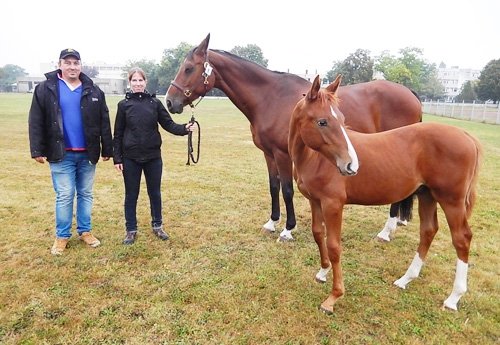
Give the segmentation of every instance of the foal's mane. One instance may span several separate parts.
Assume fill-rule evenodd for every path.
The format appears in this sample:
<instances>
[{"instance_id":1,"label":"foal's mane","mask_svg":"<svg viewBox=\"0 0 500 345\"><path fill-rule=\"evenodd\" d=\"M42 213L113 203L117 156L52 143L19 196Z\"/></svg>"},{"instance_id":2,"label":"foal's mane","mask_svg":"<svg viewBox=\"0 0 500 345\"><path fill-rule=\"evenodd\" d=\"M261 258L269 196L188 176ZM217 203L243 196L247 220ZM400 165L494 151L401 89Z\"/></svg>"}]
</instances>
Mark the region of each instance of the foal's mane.
<instances>
[{"instance_id":1,"label":"foal's mane","mask_svg":"<svg viewBox=\"0 0 500 345\"><path fill-rule=\"evenodd\" d=\"M320 88L317 94L317 99L321 102L321 106L327 106L329 102L330 102L337 106L340 104L340 100L336 92L332 92L327 89L323 88Z\"/></svg>"}]
</instances>

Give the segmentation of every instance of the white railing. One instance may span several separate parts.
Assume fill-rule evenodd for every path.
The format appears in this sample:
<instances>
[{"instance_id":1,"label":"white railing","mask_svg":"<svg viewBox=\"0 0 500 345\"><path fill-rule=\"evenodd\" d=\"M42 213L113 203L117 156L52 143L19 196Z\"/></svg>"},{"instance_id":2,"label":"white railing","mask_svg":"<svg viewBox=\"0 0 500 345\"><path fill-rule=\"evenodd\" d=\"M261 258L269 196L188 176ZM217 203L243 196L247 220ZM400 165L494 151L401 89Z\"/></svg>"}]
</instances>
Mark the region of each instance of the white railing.
<instances>
[{"instance_id":1,"label":"white railing","mask_svg":"<svg viewBox=\"0 0 500 345\"><path fill-rule=\"evenodd\" d=\"M500 109L499 104L483 103L453 103L441 101L422 101L423 113L448 117L459 119L500 125Z\"/></svg>"}]
</instances>

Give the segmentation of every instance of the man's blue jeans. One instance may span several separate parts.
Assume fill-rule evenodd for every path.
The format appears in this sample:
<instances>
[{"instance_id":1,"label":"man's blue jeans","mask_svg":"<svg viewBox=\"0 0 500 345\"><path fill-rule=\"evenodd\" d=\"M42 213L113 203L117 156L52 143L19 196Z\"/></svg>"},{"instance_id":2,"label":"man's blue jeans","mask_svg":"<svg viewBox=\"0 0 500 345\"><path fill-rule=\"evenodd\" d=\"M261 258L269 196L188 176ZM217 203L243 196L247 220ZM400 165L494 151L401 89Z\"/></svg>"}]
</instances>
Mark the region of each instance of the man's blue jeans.
<instances>
[{"instance_id":1,"label":"man's blue jeans","mask_svg":"<svg viewBox=\"0 0 500 345\"><path fill-rule=\"evenodd\" d=\"M124 158L123 161L123 173L125 188L125 203L124 207L127 232L137 232L137 222L136 211L138 198L140 190L140 185L142 172L144 171L148 195L150 200L151 224L153 228L162 226L162 211L161 188L161 181L163 165L162 158L158 158L142 162Z\"/></svg>"},{"instance_id":2,"label":"man's blue jeans","mask_svg":"<svg viewBox=\"0 0 500 345\"><path fill-rule=\"evenodd\" d=\"M76 190L76 228L78 235L91 230L91 213L93 201L92 189L94 181L96 166L89 161L89 157L87 152L67 151L65 156L60 162L50 163L53 186L56 193L56 204L55 208L56 222L56 237L66 239L71 237L71 230L73 218L73 208Z\"/></svg>"}]
</instances>

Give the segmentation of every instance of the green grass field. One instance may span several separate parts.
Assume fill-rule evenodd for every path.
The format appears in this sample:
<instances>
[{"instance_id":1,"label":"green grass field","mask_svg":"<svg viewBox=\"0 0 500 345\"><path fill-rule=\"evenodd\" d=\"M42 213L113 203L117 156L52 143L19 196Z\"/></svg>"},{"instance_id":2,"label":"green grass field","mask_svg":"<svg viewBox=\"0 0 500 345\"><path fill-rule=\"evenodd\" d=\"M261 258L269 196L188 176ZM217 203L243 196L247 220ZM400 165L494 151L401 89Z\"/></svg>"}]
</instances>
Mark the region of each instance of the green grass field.
<instances>
[{"instance_id":1,"label":"green grass field","mask_svg":"<svg viewBox=\"0 0 500 345\"><path fill-rule=\"evenodd\" d=\"M390 207L345 206L343 229L343 269L346 293L329 317L317 310L318 306L329 294L332 283L318 284L313 281L319 266L319 254L311 233L309 205L297 190L295 199L298 226L293 243L276 243L277 236L264 235L260 228L269 219L270 201L264 156L252 143L248 120L227 100L203 99L194 113L201 126L201 157L198 164L187 166L187 138L164 133L163 156L164 160L163 191L164 222L171 239L165 242L156 239L150 230L149 204L144 184L138 206L140 232L136 244L124 247L123 180L110 161L98 163L94 192L93 231L103 244L95 249L87 247L74 235L64 256L54 258L49 251L54 239L54 193L51 183L49 165L36 163L30 158L27 125L31 94L0 94L0 166L0 344L362 344L500 344L500 177L500 127L427 115L423 121L445 122L464 128L480 139L485 151L479 185L479 198L469 224L473 231L467 293L462 297L458 313L441 309L442 303L452 289L456 259L446 221L440 211L440 228L419 277L402 290L393 286L393 282L405 273L418 245L418 216L406 227L400 227L389 244L373 240L384 224ZM113 123L119 96L107 98ZM172 116L177 123L187 122L192 114L187 108L185 113Z\"/></svg>"}]
</instances>

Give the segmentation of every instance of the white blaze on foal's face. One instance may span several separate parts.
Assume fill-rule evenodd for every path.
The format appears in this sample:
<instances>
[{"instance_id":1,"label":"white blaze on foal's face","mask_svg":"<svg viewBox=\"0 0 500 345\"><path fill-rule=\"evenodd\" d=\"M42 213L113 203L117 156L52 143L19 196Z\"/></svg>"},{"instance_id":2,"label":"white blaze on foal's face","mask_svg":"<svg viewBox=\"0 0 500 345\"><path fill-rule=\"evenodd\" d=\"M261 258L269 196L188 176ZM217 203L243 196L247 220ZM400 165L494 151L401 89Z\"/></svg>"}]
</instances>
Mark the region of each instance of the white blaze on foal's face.
<instances>
[{"instance_id":1,"label":"white blaze on foal's face","mask_svg":"<svg viewBox=\"0 0 500 345\"><path fill-rule=\"evenodd\" d=\"M345 130L344 125L340 124L341 129L348 146L348 153L352 161L350 168L355 172L357 172L359 165L358 158L355 150ZM336 119L340 122L338 116L335 112L332 106L330 106L332 115Z\"/></svg>"}]
</instances>

